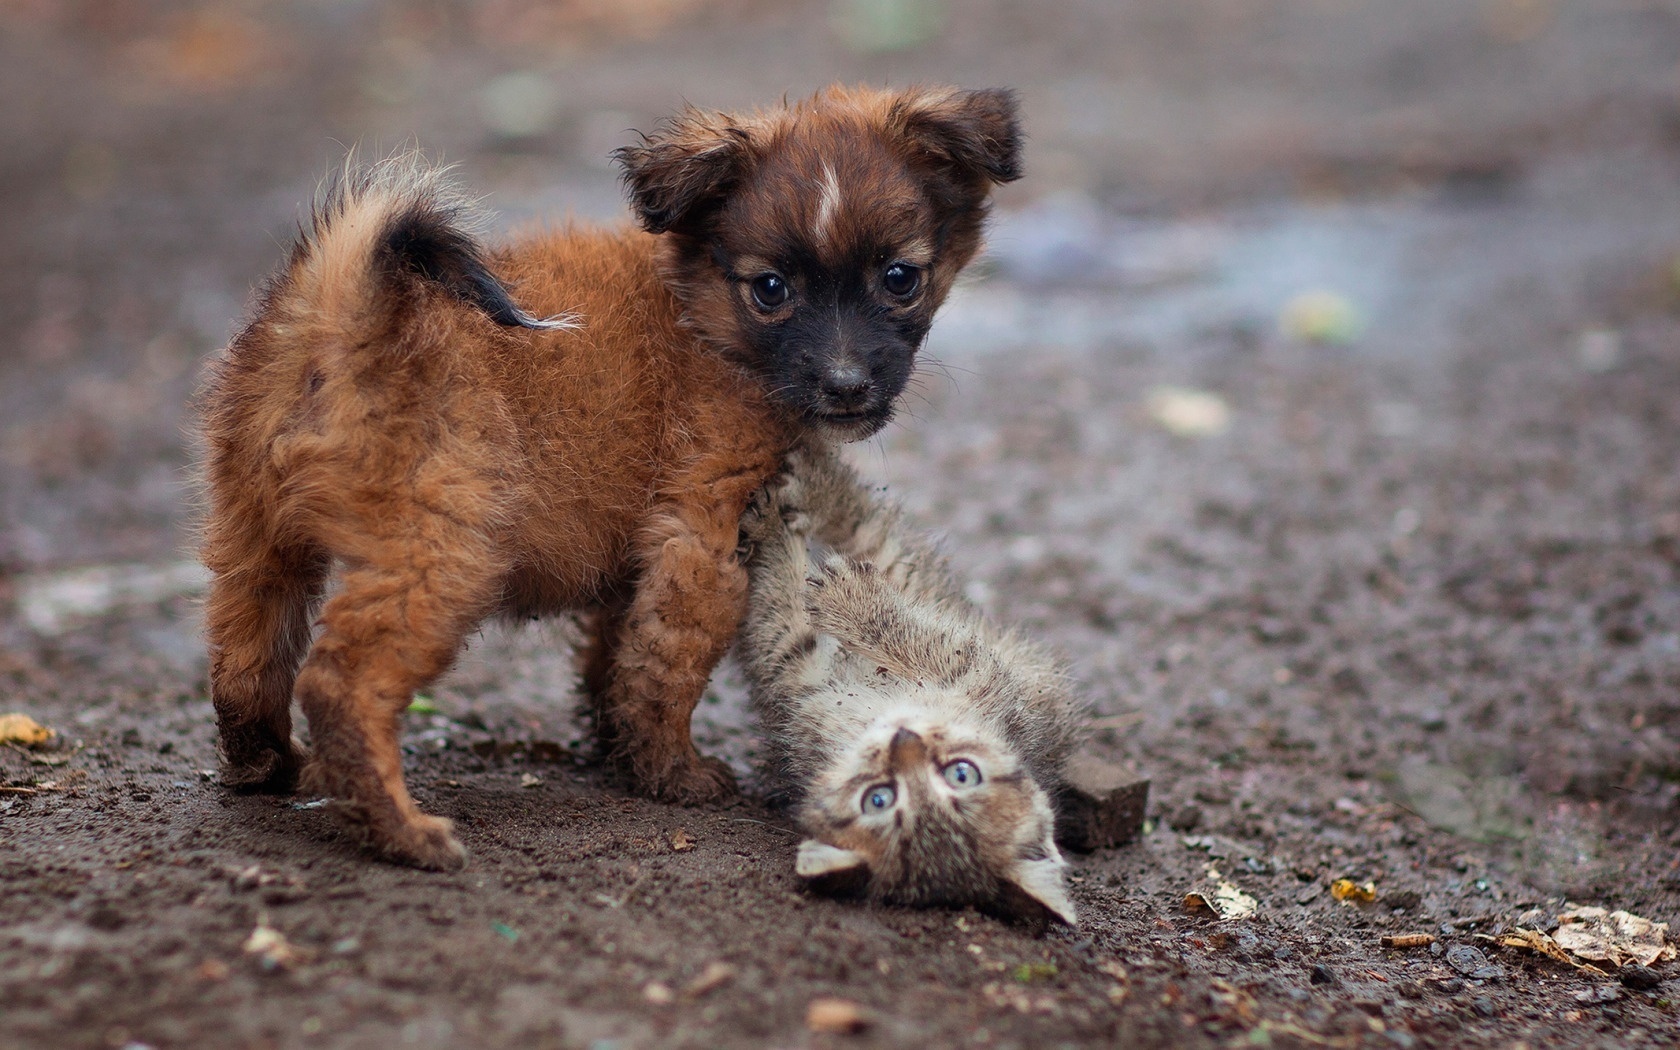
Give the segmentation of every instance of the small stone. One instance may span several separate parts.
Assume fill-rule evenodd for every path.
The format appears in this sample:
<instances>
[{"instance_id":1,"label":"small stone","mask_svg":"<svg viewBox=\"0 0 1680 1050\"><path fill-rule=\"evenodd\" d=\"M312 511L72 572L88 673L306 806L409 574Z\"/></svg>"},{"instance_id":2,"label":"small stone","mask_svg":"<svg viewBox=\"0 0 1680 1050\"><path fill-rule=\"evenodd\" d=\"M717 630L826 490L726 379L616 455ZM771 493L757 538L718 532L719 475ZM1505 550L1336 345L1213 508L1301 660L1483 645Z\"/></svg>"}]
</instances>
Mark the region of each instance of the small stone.
<instances>
[{"instance_id":1,"label":"small stone","mask_svg":"<svg viewBox=\"0 0 1680 1050\"><path fill-rule=\"evenodd\" d=\"M1446 995L1453 996L1462 992L1465 986L1465 982L1459 978L1451 978L1437 982L1436 989Z\"/></svg>"},{"instance_id":2,"label":"small stone","mask_svg":"<svg viewBox=\"0 0 1680 1050\"><path fill-rule=\"evenodd\" d=\"M1622 996L1622 990L1612 985L1600 985L1575 993L1573 997L1576 1002L1588 1005L1601 1005L1619 1000Z\"/></svg>"},{"instance_id":3,"label":"small stone","mask_svg":"<svg viewBox=\"0 0 1680 1050\"><path fill-rule=\"evenodd\" d=\"M1310 983L1317 985L1333 985L1338 983L1338 978L1332 969L1320 962L1312 966L1310 973Z\"/></svg>"},{"instance_id":4,"label":"small stone","mask_svg":"<svg viewBox=\"0 0 1680 1050\"><path fill-rule=\"evenodd\" d=\"M1447 949L1445 953L1445 962L1460 974L1471 976L1477 971L1489 965L1489 961L1480 950L1470 945L1458 944Z\"/></svg>"},{"instance_id":5,"label":"small stone","mask_svg":"<svg viewBox=\"0 0 1680 1050\"><path fill-rule=\"evenodd\" d=\"M1498 1008L1492 999L1487 997L1479 997L1471 1003L1471 1009L1477 1016L1487 1019L1495 1018L1498 1014Z\"/></svg>"},{"instance_id":6,"label":"small stone","mask_svg":"<svg viewBox=\"0 0 1680 1050\"><path fill-rule=\"evenodd\" d=\"M643 998L652 1005L667 1005L674 1001L676 995L669 986L661 982L655 981L648 983L643 990Z\"/></svg>"},{"instance_id":7,"label":"small stone","mask_svg":"<svg viewBox=\"0 0 1680 1050\"><path fill-rule=\"evenodd\" d=\"M733 980L738 972L735 966L719 960L708 964L699 976L683 989L684 998L694 999L701 997Z\"/></svg>"},{"instance_id":8,"label":"small stone","mask_svg":"<svg viewBox=\"0 0 1680 1050\"><path fill-rule=\"evenodd\" d=\"M1070 758L1063 772L1063 786L1058 798L1057 842L1063 847L1077 852L1116 847L1133 841L1141 834L1148 797L1150 781L1137 775L1125 767L1096 756L1087 751L1080 751Z\"/></svg>"},{"instance_id":9,"label":"small stone","mask_svg":"<svg viewBox=\"0 0 1680 1050\"><path fill-rule=\"evenodd\" d=\"M1387 907L1396 910L1410 910L1419 906L1422 901L1421 894L1415 890L1402 890L1388 894L1385 898L1384 902Z\"/></svg>"},{"instance_id":10,"label":"small stone","mask_svg":"<svg viewBox=\"0 0 1680 1050\"><path fill-rule=\"evenodd\" d=\"M102 904L92 910L87 919L87 924L92 928L108 932L115 931L123 927L127 921L127 916L118 908L109 904Z\"/></svg>"},{"instance_id":11,"label":"small stone","mask_svg":"<svg viewBox=\"0 0 1680 1050\"><path fill-rule=\"evenodd\" d=\"M808 1029L815 1033L842 1034L853 1034L861 1032L868 1027L869 1020L863 1008L853 1001L835 998L819 998L812 1001L808 1008L806 1021Z\"/></svg>"},{"instance_id":12,"label":"small stone","mask_svg":"<svg viewBox=\"0 0 1680 1050\"><path fill-rule=\"evenodd\" d=\"M1619 975L1621 983L1628 988L1642 991L1655 989L1664 981L1661 974L1649 967L1637 964L1631 964L1622 968Z\"/></svg>"},{"instance_id":13,"label":"small stone","mask_svg":"<svg viewBox=\"0 0 1680 1050\"><path fill-rule=\"evenodd\" d=\"M1188 833L1194 830L1201 824L1203 813L1200 807L1193 804L1186 804L1179 807L1167 818L1167 824L1176 831Z\"/></svg>"}]
</instances>

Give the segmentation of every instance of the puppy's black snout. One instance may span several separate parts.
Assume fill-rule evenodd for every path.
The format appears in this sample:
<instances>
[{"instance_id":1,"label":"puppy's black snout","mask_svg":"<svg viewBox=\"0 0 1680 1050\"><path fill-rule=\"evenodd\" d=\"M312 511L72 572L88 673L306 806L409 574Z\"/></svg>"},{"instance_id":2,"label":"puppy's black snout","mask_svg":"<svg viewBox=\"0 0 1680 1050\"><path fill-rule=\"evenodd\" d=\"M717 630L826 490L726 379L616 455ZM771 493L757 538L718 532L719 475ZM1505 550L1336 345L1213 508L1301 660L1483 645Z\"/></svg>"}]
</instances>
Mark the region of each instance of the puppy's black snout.
<instances>
[{"instance_id":1,"label":"puppy's black snout","mask_svg":"<svg viewBox=\"0 0 1680 1050\"><path fill-rule=\"evenodd\" d=\"M844 366L826 372L820 380L820 390L837 407L847 409L861 407L867 400L871 390L871 383L868 371L860 366Z\"/></svg>"}]
</instances>

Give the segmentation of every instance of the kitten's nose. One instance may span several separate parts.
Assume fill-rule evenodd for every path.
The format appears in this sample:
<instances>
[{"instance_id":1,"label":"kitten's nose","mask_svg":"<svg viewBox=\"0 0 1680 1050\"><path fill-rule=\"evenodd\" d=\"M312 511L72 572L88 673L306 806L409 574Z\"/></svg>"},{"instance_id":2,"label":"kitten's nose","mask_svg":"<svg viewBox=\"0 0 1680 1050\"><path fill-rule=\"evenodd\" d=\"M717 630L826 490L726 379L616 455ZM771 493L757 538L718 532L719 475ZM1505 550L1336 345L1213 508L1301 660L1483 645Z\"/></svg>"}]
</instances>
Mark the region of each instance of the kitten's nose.
<instances>
[{"instance_id":1,"label":"kitten's nose","mask_svg":"<svg viewBox=\"0 0 1680 1050\"><path fill-rule=\"evenodd\" d=\"M922 737L908 728L899 727L889 743L889 764L896 772L905 773L925 765L927 758L927 749Z\"/></svg>"}]
</instances>

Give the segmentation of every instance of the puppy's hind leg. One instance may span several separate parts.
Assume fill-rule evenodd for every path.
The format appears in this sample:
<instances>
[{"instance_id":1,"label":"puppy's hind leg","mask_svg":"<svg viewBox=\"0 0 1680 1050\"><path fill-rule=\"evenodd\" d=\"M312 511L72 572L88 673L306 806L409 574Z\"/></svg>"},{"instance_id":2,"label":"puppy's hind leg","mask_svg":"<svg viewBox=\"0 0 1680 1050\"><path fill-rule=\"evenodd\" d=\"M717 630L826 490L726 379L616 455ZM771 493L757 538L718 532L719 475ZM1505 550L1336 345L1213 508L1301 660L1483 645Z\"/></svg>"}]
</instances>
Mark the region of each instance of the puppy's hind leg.
<instances>
[{"instance_id":1,"label":"puppy's hind leg","mask_svg":"<svg viewBox=\"0 0 1680 1050\"><path fill-rule=\"evenodd\" d=\"M297 695L310 724L313 752L302 781L309 791L334 798L333 809L353 833L389 859L426 868L452 870L465 865L465 852L452 836L450 821L421 813L405 788L398 742L399 722L415 691L438 677L454 660L465 635L493 605L501 574L483 539L449 519L416 510L402 517L408 528L373 545L360 556L322 612L322 631L297 679Z\"/></svg>"},{"instance_id":2,"label":"puppy's hind leg","mask_svg":"<svg viewBox=\"0 0 1680 1050\"><path fill-rule=\"evenodd\" d=\"M292 733L291 706L295 676L310 640L310 616L320 597L329 566L327 555L314 549L277 550L225 520L211 530L204 557L214 574L206 606L206 629L211 655L210 679L222 754L221 783L237 791L288 793L294 790L306 754Z\"/></svg>"}]
</instances>

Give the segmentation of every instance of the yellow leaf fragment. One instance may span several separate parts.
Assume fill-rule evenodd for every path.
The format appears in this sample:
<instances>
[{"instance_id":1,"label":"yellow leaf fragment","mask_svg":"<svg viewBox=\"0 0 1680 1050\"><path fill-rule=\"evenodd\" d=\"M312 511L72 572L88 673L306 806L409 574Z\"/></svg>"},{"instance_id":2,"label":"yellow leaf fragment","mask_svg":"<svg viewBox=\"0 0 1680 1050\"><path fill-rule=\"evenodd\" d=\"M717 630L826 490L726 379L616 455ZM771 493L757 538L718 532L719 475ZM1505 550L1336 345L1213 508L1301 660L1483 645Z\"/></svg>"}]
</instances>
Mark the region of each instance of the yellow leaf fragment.
<instances>
[{"instance_id":1,"label":"yellow leaf fragment","mask_svg":"<svg viewBox=\"0 0 1680 1050\"><path fill-rule=\"evenodd\" d=\"M1339 901L1361 904L1368 904L1376 901L1377 893L1374 882L1368 881L1362 885L1347 878L1341 878L1334 881L1330 888L1333 898Z\"/></svg>"},{"instance_id":2,"label":"yellow leaf fragment","mask_svg":"<svg viewBox=\"0 0 1680 1050\"><path fill-rule=\"evenodd\" d=\"M20 713L0 714L0 744L15 744L27 747L36 747L48 742L56 735L54 730L39 724L29 717Z\"/></svg>"}]
</instances>

